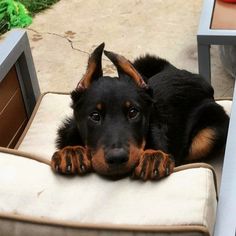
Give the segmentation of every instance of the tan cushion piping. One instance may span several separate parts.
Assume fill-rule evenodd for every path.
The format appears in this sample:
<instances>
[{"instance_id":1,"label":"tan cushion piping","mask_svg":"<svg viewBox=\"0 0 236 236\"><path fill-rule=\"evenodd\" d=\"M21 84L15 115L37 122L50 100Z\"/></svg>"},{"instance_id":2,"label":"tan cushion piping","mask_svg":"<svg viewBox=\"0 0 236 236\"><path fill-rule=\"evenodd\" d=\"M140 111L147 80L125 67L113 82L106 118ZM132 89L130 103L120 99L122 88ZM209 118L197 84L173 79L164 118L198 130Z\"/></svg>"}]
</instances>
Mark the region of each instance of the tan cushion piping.
<instances>
[{"instance_id":1,"label":"tan cushion piping","mask_svg":"<svg viewBox=\"0 0 236 236\"><path fill-rule=\"evenodd\" d=\"M49 165L50 165L50 161L46 159L30 153L26 152L13 149L6 148L2 147L0 147L0 153L3 152L1 153L6 153L16 155L20 157L25 158L31 159L39 162L42 163Z\"/></svg>"},{"instance_id":2,"label":"tan cushion piping","mask_svg":"<svg viewBox=\"0 0 236 236\"><path fill-rule=\"evenodd\" d=\"M234 99L231 97L218 97L220 98L215 98L216 103L218 101L227 100L232 101Z\"/></svg>"},{"instance_id":3,"label":"tan cushion piping","mask_svg":"<svg viewBox=\"0 0 236 236\"><path fill-rule=\"evenodd\" d=\"M12 220L16 221L31 222L29 223L39 224L44 225L42 224L53 226L58 226L68 228L84 229L97 230L105 230L120 231L124 231L131 232L129 231L140 232L161 232L159 233L167 232L165 233L174 232L199 232L205 235L206 236L210 236L208 229L205 226L201 225L165 225L156 226L154 225L129 225L121 224L117 225L113 224L99 224L81 223L77 223L69 221L58 220L54 220L45 218L41 218L23 215L18 215L10 213L0 213L0 218Z\"/></svg>"}]
</instances>

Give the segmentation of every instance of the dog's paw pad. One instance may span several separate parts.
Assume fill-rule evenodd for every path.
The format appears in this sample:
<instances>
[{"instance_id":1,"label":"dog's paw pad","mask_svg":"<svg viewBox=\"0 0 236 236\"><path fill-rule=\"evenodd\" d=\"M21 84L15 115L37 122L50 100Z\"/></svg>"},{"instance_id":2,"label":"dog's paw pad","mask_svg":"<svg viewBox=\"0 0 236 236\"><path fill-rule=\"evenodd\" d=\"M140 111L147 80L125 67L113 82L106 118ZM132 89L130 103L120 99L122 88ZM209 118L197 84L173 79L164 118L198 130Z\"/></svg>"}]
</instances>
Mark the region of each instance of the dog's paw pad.
<instances>
[{"instance_id":1,"label":"dog's paw pad","mask_svg":"<svg viewBox=\"0 0 236 236\"><path fill-rule=\"evenodd\" d=\"M135 169L133 173L133 178L136 178L144 180L157 180L166 176L170 175L173 171L175 164L173 158L169 155L161 151L151 150L145 150L141 157L138 165Z\"/></svg>"},{"instance_id":2,"label":"dog's paw pad","mask_svg":"<svg viewBox=\"0 0 236 236\"><path fill-rule=\"evenodd\" d=\"M80 146L74 146L72 147L68 146L54 153L51 160L51 166L54 171L58 173L65 174L69 175L78 174L82 175L90 171L91 167L90 159L89 161L88 159L84 148Z\"/></svg>"}]
</instances>

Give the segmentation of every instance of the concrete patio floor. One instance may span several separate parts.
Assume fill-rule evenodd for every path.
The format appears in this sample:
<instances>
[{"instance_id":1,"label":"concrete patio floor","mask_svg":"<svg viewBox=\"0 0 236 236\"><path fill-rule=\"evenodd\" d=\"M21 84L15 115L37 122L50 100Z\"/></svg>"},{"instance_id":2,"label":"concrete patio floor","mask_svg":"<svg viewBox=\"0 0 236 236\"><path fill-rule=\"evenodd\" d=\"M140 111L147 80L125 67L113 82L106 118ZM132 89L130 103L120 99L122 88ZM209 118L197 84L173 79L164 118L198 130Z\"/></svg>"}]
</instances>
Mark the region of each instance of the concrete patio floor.
<instances>
[{"instance_id":1,"label":"concrete patio floor","mask_svg":"<svg viewBox=\"0 0 236 236\"><path fill-rule=\"evenodd\" d=\"M177 67L186 69L194 72L198 72L196 35L202 6L202 0L193 0L189 1L181 0L176 1L170 0L156 0L152 1L132 0L123 0L119 1L109 0L102 1L92 0L61 0L51 8L39 14L35 17L31 26L27 29L31 46L40 86L42 92L49 91L61 91L69 92L74 89L77 83L85 71L89 53L101 42L106 42L106 50L111 50L123 55L131 60L140 55L147 53L154 54L167 59ZM215 97L227 97L232 96L234 80L225 72L220 60L217 46L213 46L211 51L212 53L212 82L215 92ZM104 56L103 63L104 74L113 75L115 71L111 63Z\"/></svg>"}]
</instances>

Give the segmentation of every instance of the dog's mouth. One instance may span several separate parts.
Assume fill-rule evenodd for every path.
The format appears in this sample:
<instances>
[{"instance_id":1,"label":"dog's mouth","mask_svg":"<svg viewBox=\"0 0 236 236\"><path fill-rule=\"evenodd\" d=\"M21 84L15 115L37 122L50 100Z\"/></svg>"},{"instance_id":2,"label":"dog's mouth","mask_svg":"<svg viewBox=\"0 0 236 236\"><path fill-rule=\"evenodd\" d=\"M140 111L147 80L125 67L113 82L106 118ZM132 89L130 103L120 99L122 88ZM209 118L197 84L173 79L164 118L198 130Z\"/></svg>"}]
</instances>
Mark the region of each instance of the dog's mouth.
<instances>
[{"instance_id":1,"label":"dog's mouth","mask_svg":"<svg viewBox=\"0 0 236 236\"><path fill-rule=\"evenodd\" d=\"M129 175L134 169L136 165L136 163L130 163L128 162L124 164L114 165L110 165L105 162L106 161L101 160L97 160L97 159L93 157L92 160L92 166L94 171L99 174L103 176L105 176L112 179L117 179L125 177Z\"/></svg>"},{"instance_id":2,"label":"dog's mouth","mask_svg":"<svg viewBox=\"0 0 236 236\"><path fill-rule=\"evenodd\" d=\"M135 163L129 166L127 164L125 165L109 166L108 167L105 172L99 173L100 174L101 174L109 178L114 179L118 179L126 177L130 175L134 169L136 165Z\"/></svg>"}]
</instances>

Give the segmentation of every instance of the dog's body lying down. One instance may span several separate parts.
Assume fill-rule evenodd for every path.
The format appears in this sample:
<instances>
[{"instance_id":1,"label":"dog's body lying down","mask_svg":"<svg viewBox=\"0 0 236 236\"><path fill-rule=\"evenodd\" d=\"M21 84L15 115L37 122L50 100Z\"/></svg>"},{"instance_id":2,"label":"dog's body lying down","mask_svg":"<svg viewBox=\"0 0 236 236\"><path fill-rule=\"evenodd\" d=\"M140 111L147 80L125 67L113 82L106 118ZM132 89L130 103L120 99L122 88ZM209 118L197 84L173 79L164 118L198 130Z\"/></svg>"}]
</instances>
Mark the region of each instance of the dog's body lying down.
<instances>
[{"instance_id":1,"label":"dog's body lying down","mask_svg":"<svg viewBox=\"0 0 236 236\"><path fill-rule=\"evenodd\" d=\"M51 164L54 171L65 174L83 174L94 171L100 174L112 177L118 177L129 175L145 180L150 179L158 179L168 175L173 171L174 165L179 165L187 162L196 161L215 155L223 149L225 144L229 119L222 107L215 103L213 95L213 88L200 76L184 70L179 70L165 60L147 55L138 59L131 63L123 57L114 53L105 51L106 56L113 62L118 71L118 77L103 76L102 71L101 60L104 44L101 44L92 54L89 59L87 71L75 90L71 93L74 116L66 120L58 132L57 144L59 151L54 153Z\"/></svg>"}]
</instances>

